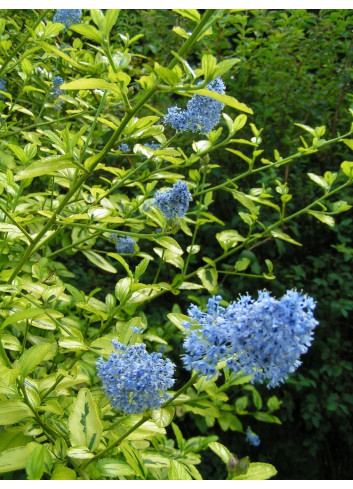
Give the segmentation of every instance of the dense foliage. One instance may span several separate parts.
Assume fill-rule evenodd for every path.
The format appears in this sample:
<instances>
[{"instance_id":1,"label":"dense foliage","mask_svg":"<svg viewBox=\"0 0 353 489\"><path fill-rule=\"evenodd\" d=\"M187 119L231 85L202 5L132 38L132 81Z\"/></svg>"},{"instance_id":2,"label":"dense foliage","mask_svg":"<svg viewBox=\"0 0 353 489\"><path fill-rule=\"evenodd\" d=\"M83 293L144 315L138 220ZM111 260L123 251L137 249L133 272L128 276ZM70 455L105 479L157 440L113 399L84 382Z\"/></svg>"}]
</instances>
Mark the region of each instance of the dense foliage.
<instances>
[{"instance_id":1,"label":"dense foliage","mask_svg":"<svg viewBox=\"0 0 353 489\"><path fill-rule=\"evenodd\" d=\"M352 11L180 10L0 10L0 43L0 293L0 479L183 479L350 478L348 455L353 446L350 412L353 401L349 313L353 309L350 241L351 199L353 134L350 84L352 77Z\"/></svg>"}]
</instances>

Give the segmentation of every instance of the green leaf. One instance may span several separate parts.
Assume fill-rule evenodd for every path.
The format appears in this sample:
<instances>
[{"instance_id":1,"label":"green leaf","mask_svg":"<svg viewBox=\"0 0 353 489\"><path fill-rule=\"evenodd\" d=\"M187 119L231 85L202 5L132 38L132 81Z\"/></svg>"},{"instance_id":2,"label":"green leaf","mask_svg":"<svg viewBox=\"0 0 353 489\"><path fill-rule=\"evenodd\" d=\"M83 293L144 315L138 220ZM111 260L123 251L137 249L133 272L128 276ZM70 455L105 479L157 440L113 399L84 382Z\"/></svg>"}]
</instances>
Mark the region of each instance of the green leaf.
<instances>
[{"instance_id":1,"label":"green leaf","mask_svg":"<svg viewBox=\"0 0 353 489\"><path fill-rule=\"evenodd\" d=\"M103 79L91 78L81 78L61 85L61 88L65 90L92 90L96 89L107 90L112 90L119 93L117 87L111 83L108 82Z\"/></svg>"},{"instance_id":2,"label":"green leaf","mask_svg":"<svg viewBox=\"0 0 353 489\"><path fill-rule=\"evenodd\" d=\"M137 476L138 476L145 480L147 477L148 472L145 466L142 458L138 451L128 442L124 441L120 446L120 448L125 457L127 462L134 470Z\"/></svg>"},{"instance_id":3,"label":"green leaf","mask_svg":"<svg viewBox=\"0 0 353 489\"><path fill-rule=\"evenodd\" d=\"M307 125L296 123L293 124L301 128L312 135L313 136L317 135L316 134L315 131L316 130L311 127Z\"/></svg>"},{"instance_id":4,"label":"green leaf","mask_svg":"<svg viewBox=\"0 0 353 489\"><path fill-rule=\"evenodd\" d=\"M195 22L199 22L200 20L200 15L197 9L173 9L173 11L184 17L189 18L189 19L194 21Z\"/></svg>"},{"instance_id":5,"label":"green leaf","mask_svg":"<svg viewBox=\"0 0 353 489\"><path fill-rule=\"evenodd\" d=\"M226 150L234 154L235 154L245 161L246 161L248 165L250 165L252 164L252 160L241 152L240 151L229 148L226 148Z\"/></svg>"},{"instance_id":6,"label":"green leaf","mask_svg":"<svg viewBox=\"0 0 353 489\"><path fill-rule=\"evenodd\" d=\"M31 164L23 170L18 173L14 178L15 181L17 181L29 178L34 178L39 176L48 175L52 174L59 170L62 170L70 168L76 168L75 164L73 164L71 160L72 156L71 152L63 155L54 157L50 157L39 160Z\"/></svg>"},{"instance_id":7,"label":"green leaf","mask_svg":"<svg viewBox=\"0 0 353 489\"><path fill-rule=\"evenodd\" d=\"M191 36L185 30L178 26L176 26L171 30L180 36L186 39L187 39Z\"/></svg>"},{"instance_id":8,"label":"green leaf","mask_svg":"<svg viewBox=\"0 0 353 489\"><path fill-rule=\"evenodd\" d=\"M136 281L141 277L146 270L150 261L152 261L148 258L144 258L135 268L135 271L134 276Z\"/></svg>"},{"instance_id":9,"label":"green leaf","mask_svg":"<svg viewBox=\"0 0 353 489\"><path fill-rule=\"evenodd\" d=\"M240 272L246 270L250 264L251 262L252 261L248 258L243 257L235 263L234 268L236 272Z\"/></svg>"},{"instance_id":10,"label":"green leaf","mask_svg":"<svg viewBox=\"0 0 353 489\"><path fill-rule=\"evenodd\" d=\"M23 433L23 426L4 428L0 432L0 453L8 449L13 448L25 446L31 439L31 438Z\"/></svg>"},{"instance_id":11,"label":"green leaf","mask_svg":"<svg viewBox=\"0 0 353 489\"><path fill-rule=\"evenodd\" d=\"M244 127L247 121L247 117L245 114L241 114L235 118L232 124L232 130L233 134L238 131Z\"/></svg>"},{"instance_id":12,"label":"green leaf","mask_svg":"<svg viewBox=\"0 0 353 489\"><path fill-rule=\"evenodd\" d=\"M326 190L328 190L330 186L328 184L324 178L313 173L307 173L307 174L311 180L315 182L316 184L320 186Z\"/></svg>"},{"instance_id":13,"label":"green leaf","mask_svg":"<svg viewBox=\"0 0 353 489\"><path fill-rule=\"evenodd\" d=\"M130 476L134 476L135 473L131 466L125 462L121 460L115 459L103 459L98 461L95 467L99 472L101 476L106 477L117 477L121 476L125 477Z\"/></svg>"},{"instance_id":14,"label":"green leaf","mask_svg":"<svg viewBox=\"0 0 353 489\"><path fill-rule=\"evenodd\" d=\"M172 459L171 461L170 459L170 468L168 474L168 480L192 480L192 478L189 473L186 469L184 465L177 461Z\"/></svg>"},{"instance_id":15,"label":"green leaf","mask_svg":"<svg viewBox=\"0 0 353 489\"><path fill-rule=\"evenodd\" d=\"M232 69L234 65L240 62L240 60L235 58L231 58L233 59L227 59L222 61L218 64L217 65L214 71L213 75L215 78L223 75Z\"/></svg>"},{"instance_id":16,"label":"green leaf","mask_svg":"<svg viewBox=\"0 0 353 489\"><path fill-rule=\"evenodd\" d=\"M199 89L195 91L198 95L209 97L223 103L228 106L247 113L253 114L253 110L248 107L245 104L241 103L233 97L215 92L207 89ZM194 92L190 92L193 96Z\"/></svg>"},{"instance_id":17,"label":"green leaf","mask_svg":"<svg viewBox=\"0 0 353 489\"><path fill-rule=\"evenodd\" d=\"M179 77L175 71L171 70L160 65L156 62L155 61L154 68L154 69L157 74L163 81L172 86L177 85L179 81Z\"/></svg>"},{"instance_id":18,"label":"green leaf","mask_svg":"<svg viewBox=\"0 0 353 489\"><path fill-rule=\"evenodd\" d=\"M63 466L57 466L53 472L50 480L76 480L76 472L73 470L67 467Z\"/></svg>"},{"instance_id":19,"label":"green leaf","mask_svg":"<svg viewBox=\"0 0 353 489\"><path fill-rule=\"evenodd\" d=\"M207 289L210 294L216 293L217 287L218 271L214 268L203 269L205 268L197 270L197 275L200 279L203 286Z\"/></svg>"},{"instance_id":20,"label":"green leaf","mask_svg":"<svg viewBox=\"0 0 353 489\"><path fill-rule=\"evenodd\" d=\"M288 242L292 244L294 244L298 246L302 246L302 244L298 242L293 239L287 234L283 232L277 230L273 230L272 232L271 230L271 235L275 238L277 238Z\"/></svg>"},{"instance_id":21,"label":"green leaf","mask_svg":"<svg viewBox=\"0 0 353 489\"><path fill-rule=\"evenodd\" d=\"M103 431L102 424L99 418L97 406L88 388L81 388L77 397L73 404L72 412L69 417L69 423L70 441L73 447L82 446L87 447L89 451L94 451L96 449L100 442Z\"/></svg>"},{"instance_id":22,"label":"green leaf","mask_svg":"<svg viewBox=\"0 0 353 489\"><path fill-rule=\"evenodd\" d=\"M218 418L220 415L220 413L216 406L210 401L204 400L198 400L193 399L186 402L183 407L188 411L190 411L195 414L198 414L204 416L209 416Z\"/></svg>"},{"instance_id":23,"label":"green leaf","mask_svg":"<svg viewBox=\"0 0 353 489\"><path fill-rule=\"evenodd\" d=\"M225 446L220 443L216 442L210 442L209 444L208 442L208 447L217 455L218 455L225 464L229 464L228 463L231 457L231 453L230 452Z\"/></svg>"},{"instance_id":24,"label":"green leaf","mask_svg":"<svg viewBox=\"0 0 353 489\"><path fill-rule=\"evenodd\" d=\"M347 161L343 161L340 166L344 174L349 178L353 178L353 162Z\"/></svg>"},{"instance_id":25,"label":"green leaf","mask_svg":"<svg viewBox=\"0 0 353 489\"><path fill-rule=\"evenodd\" d=\"M315 211L308 211L307 213L313 216L320 221L329 226L332 227L335 225L335 220L332 216L328 215L323 212Z\"/></svg>"},{"instance_id":26,"label":"green leaf","mask_svg":"<svg viewBox=\"0 0 353 489\"><path fill-rule=\"evenodd\" d=\"M9 316L3 323L0 328L0 330L5 328L7 326L17 322L22 321L26 319L32 319L37 317L43 314L43 310L38 308L29 308L15 313Z\"/></svg>"},{"instance_id":27,"label":"green leaf","mask_svg":"<svg viewBox=\"0 0 353 489\"><path fill-rule=\"evenodd\" d=\"M14 424L22 420L33 416L33 414L29 407L26 404L19 400L5 400L0 402L0 425L9 425Z\"/></svg>"},{"instance_id":28,"label":"green leaf","mask_svg":"<svg viewBox=\"0 0 353 489\"><path fill-rule=\"evenodd\" d=\"M173 407L169 406L170 407L162 408L157 410L153 410L152 413L152 418L158 427L165 427L169 425L172 421L174 416L175 411Z\"/></svg>"},{"instance_id":29,"label":"green leaf","mask_svg":"<svg viewBox=\"0 0 353 489\"><path fill-rule=\"evenodd\" d=\"M278 424L282 424L279 418L278 417L265 412L257 412L253 413L254 418L262 422L265 422Z\"/></svg>"},{"instance_id":30,"label":"green leaf","mask_svg":"<svg viewBox=\"0 0 353 489\"><path fill-rule=\"evenodd\" d=\"M100 32L94 27L90 25L80 23L82 24L77 24L70 27L73 31L84 36L85 37L100 44L103 42L103 36L101 32Z\"/></svg>"},{"instance_id":31,"label":"green leaf","mask_svg":"<svg viewBox=\"0 0 353 489\"><path fill-rule=\"evenodd\" d=\"M347 201L343 201L339 200L341 201L337 201L332 204L332 211L335 213L339 213L344 212L352 208L353 207L346 202Z\"/></svg>"},{"instance_id":32,"label":"green leaf","mask_svg":"<svg viewBox=\"0 0 353 489\"><path fill-rule=\"evenodd\" d=\"M116 23L119 16L120 10L121 9L107 9L105 16L105 26L104 33L106 37L108 37L112 28L114 27Z\"/></svg>"},{"instance_id":33,"label":"green leaf","mask_svg":"<svg viewBox=\"0 0 353 489\"><path fill-rule=\"evenodd\" d=\"M165 429L157 426L155 422L150 420L144 423L138 428L128 435L126 439L133 441L150 440L154 437L158 435L162 435L166 433ZM133 427L137 422L141 420L141 415L129 415L119 422L119 425L115 428L115 432L118 436L123 435Z\"/></svg>"},{"instance_id":34,"label":"green leaf","mask_svg":"<svg viewBox=\"0 0 353 489\"><path fill-rule=\"evenodd\" d=\"M7 145L17 157L21 162L22 164L26 164L29 158L28 157L25 151L19 146L13 144L7 143Z\"/></svg>"},{"instance_id":35,"label":"green leaf","mask_svg":"<svg viewBox=\"0 0 353 489\"><path fill-rule=\"evenodd\" d=\"M4 451L0 453L0 473L5 473L23 469L25 468L29 457L33 449L32 444L27 444L26 446L13 448Z\"/></svg>"},{"instance_id":36,"label":"green leaf","mask_svg":"<svg viewBox=\"0 0 353 489\"><path fill-rule=\"evenodd\" d=\"M19 341L15 336L6 334L1 335L1 342L4 348L7 349L14 351L20 351L21 349L21 345Z\"/></svg>"},{"instance_id":37,"label":"green leaf","mask_svg":"<svg viewBox=\"0 0 353 489\"><path fill-rule=\"evenodd\" d=\"M34 370L36 366L40 364L44 359L52 347L52 343L42 343L32 347L25 351L18 361L18 368L21 375L25 377Z\"/></svg>"},{"instance_id":38,"label":"green leaf","mask_svg":"<svg viewBox=\"0 0 353 489\"><path fill-rule=\"evenodd\" d=\"M237 232L239 231L233 230L226 230L216 234L216 238L219 243L224 250L227 251L231 248L234 248L240 242L246 241L244 240L246 239Z\"/></svg>"},{"instance_id":39,"label":"green leaf","mask_svg":"<svg viewBox=\"0 0 353 489\"><path fill-rule=\"evenodd\" d=\"M265 463L255 462L257 463L250 463L246 474L240 474L233 477L232 480L266 480L272 477L277 474L277 471L273 465Z\"/></svg>"},{"instance_id":40,"label":"green leaf","mask_svg":"<svg viewBox=\"0 0 353 489\"><path fill-rule=\"evenodd\" d=\"M177 255L181 255L183 254L183 250L182 249L176 240L168 236L163 236L159 237L153 238L154 241L168 250Z\"/></svg>"},{"instance_id":41,"label":"green leaf","mask_svg":"<svg viewBox=\"0 0 353 489\"><path fill-rule=\"evenodd\" d=\"M117 260L124 268L128 274L128 276L132 279L133 279L133 275L130 269L128 264L124 258L120 255L116 253L107 253L107 256L111 257Z\"/></svg>"},{"instance_id":42,"label":"green leaf","mask_svg":"<svg viewBox=\"0 0 353 489\"><path fill-rule=\"evenodd\" d=\"M217 61L215 57L211 55L207 54L207 55L202 56L201 67L202 65L202 70L204 75L204 79L207 81L211 80L215 78L214 74Z\"/></svg>"},{"instance_id":43,"label":"green leaf","mask_svg":"<svg viewBox=\"0 0 353 489\"><path fill-rule=\"evenodd\" d=\"M185 329L182 325L184 321L189 322L190 320L190 318L186 315L185 315L178 313L170 313L168 314L167 315L168 319L177 327L182 331L185 331Z\"/></svg>"},{"instance_id":44,"label":"green leaf","mask_svg":"<svg viewBox=\"0 0 353 489\"><path fill-rule=\"evenodd\" d=\"M27 475L29 480L40 480L44 472L44 451L45 447L43 445L39 445L34 448L27 461L26 468Z\"/></svg>"},{"instance_id":45,"label":"green leaf","mask_svg":"<svg viewBox=\"0 0 353 489\"><path fill-rule=\"evenodd\" d=\"M67 337L65 337L60 339L58 343L59 343L59 346L65 349L77 351L82 350L88 350L88 348L84 343L82 339L82 338L71 336Z\"/></svg>"},{"instance_id":46,"label":"green leaf","mask_svg":"<svg viewBox=\"0 0 353 489\"><path fill-rule=\"evenodd\" d=\"M89 449L85 446L76 446L67 450L67 455L71 458L80 459L80 460L93 458L94 456Z\"/></svg>"},{"instance_id":47,"label":"green leaf","mask_svg":"<svg viewBox=\"0 0 353 489\"><path fill-rule=\"evenodd\" d=\"M100 255L90 250L83 251L82 249L82 252L90 262L97 266L99 268L107 272L116 274L117 272L116 268L112 265L104 258Z\"/></svg>"},{"instance_id":48,"label":"green leaf","mask_svg":"<svg viewBox=\"0 0 353 489\"><path fill-rule=\"evenodd\" d=\"M131 296L131 288L132 282L131 278L127 277L124 278L119 280L115 287L115 295L120 302L120 303L124 304Z\"/></svg>"}]
</instances>

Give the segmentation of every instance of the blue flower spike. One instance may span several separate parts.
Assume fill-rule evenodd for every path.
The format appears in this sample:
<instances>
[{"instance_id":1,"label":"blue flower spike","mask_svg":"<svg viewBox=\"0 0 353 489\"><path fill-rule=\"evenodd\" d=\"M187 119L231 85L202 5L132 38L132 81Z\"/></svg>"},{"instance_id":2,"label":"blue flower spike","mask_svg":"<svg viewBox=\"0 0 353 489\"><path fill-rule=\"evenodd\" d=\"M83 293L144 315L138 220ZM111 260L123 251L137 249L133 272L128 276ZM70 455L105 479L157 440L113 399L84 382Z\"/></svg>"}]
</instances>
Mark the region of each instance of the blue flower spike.
<instances>
[{"instance_id":1,"label":"blue flower spike","mask_svg":"<svg viewBox=\"0 0 353 489\"><path fill-rule=\"evenodd\" d=\"M224 104L209 97L195 94L187 104L185 111L176 106L169 108L167 114L164 118L164 124L170 123L174 129L180 132L190 131L202 134L209 134L216 125L219 124L221 114ZM225 85L221 77L219 77L207 84L207 89L221 94L225 94Z\"/></svg>"},{"instance_id":2,"label":"blue flower spike","mask_svg":"<svg viewBox=\"0 0 353 489\"><path fill-rule=\"evenodd\" d=\"M246 433L246 441L251 445L255 446L259 446L261 442L259 437L249 428L247 428Z\"/></svg>"},{"instance_id":3,"label":"blue flower spike","mask_svg":"<svg viewBox=\"0 0 353 489\"><path fill-rule=\"evenodd\" d=\"M2 79L0 79L0 90L4 92L7 92L7 84L6 80ZM6 97L2 94L0 94L0 99L4 99Z\"/></svg>"},{"instance_id":4,"label":"blue flower spike","mask_svg":"<svg viewBox=\"0 0 353 489\"><path fill-rule=\"evenodd\" d=\"M136 243L131 237L127 236L122 236L117 238L117 242L115 246L117 252L119 253L126 254L130 253L130 254L135 252L135 247ZM113 235L111 235L112 239Z\"/></svg>"},{"instance_id":5,"label":"blue flower spike","mask_svg":"<svg viewBox=\"0 0 353 489\"><path fill-rule=\"evenodd\" d=\"M112 407L126 414L133 414L142 413L147 410L159 409L163 403L171 397L166 391L172 387L174 383L173 377L175 366L169 359L163 359L161 353L153 353L149 354L146 350L146 345L142 343L129 346L124 345L115 340L111 340L115 350L109 357L106 362L100 357L96 363L98 375L101 379L103 384L103 389L106 395L110 400Z\"/></svg>"},{"instance_id":6,"label":"blue flower spike","mask_svg":"<svg viewBox=\"0 0 353 489\"><path fill-rule=\"evenodd\" d=\"M228 369L236 374L241 373L252 376L251 382L268 382L268 387L275 387L285 381L289 374L295 371L301 365L300 356L308 351L313 339L313 332L318 323L313 314L315 304L313 298L290 289L280 300L274 299L267 290L259 292L258 300L254 300L248 295L241 296L236 302L232 302L225 308L220 305L222 296L215 296L208 300L207 312L202 312L196 305L191 305L188 311L190 321L183 324L186 331L184 346L186 353L182 356L185 368L211 378L217 374L217 366L219 362L225 362Z\"/></svg>"},{"instance_id":7,"label":"blue flower spike","mask_svg":"<svg viewBox=\"0 0 353 489\"><path fill-rule=\"evenodd\" d=\"M193 200L190 192L186 183L180 180L171 187L173 188L163 192L157 191L155 198L155 205L165 214L168 219L172 219L178 217L180 218L184 216L188 210L189 202Z\"/></svg>"},{"instance_id":8,"label":"blue flower spike","mask_svg":"<svg viewBox=\"0 0 353 489\"><path fill-rule=\"evenodd\" d=\"M57 9L57 10L53 17L53 22L57 23L61 23L64 24L66 29L68 29L72 25L81 23L81 21L82 9Z\"/></svg>"}]
</instances>

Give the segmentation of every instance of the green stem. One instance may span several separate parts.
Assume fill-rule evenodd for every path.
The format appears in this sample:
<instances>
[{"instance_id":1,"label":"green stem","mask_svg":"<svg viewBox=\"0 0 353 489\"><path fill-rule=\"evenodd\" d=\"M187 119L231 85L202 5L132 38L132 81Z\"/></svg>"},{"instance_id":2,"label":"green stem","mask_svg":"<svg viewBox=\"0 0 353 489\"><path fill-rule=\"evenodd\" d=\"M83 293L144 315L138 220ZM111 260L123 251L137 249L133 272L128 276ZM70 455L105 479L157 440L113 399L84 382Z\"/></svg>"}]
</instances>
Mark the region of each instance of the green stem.
<instances>
[{"instance_id":1,"label":"green stem","mask_svg":"<svg viewBox=\"0 0 353 489\"><path fill-rule=\"evenodd\" d=\"M283 219L280 219L267 228L261 233L245 241L238 246L224 253L219 257L214 259L213 262L217 263L227 258L246 246L266 236L272 230L278 227L284 223L297 217L305 213L320 202L324 200L347 187L351 183L349 179L348 181L330 192L327 193L304 208L290 215ZM196 275L196 271L191 273L184 277L187 280L191 278ZM206 264L204 268L208 268L212 265Z\"/></svg>"},{"instance_id":2,"label":"green stem","mask_svg":"<svg viewBox=\"0 0 353 489\"><path fill-rule=\"evenodd\" d=\"M227 180L227 183L235 182L244 178L250 175L275 167L277 168L286 164L297 158L307 156L300 151L281 160L270 164L264 165L258 168L249 170L231 179ZM353 131L349 131L349 132L343 135L333 139L327 141L320 146L320 148L323 146L329 145L342 140L346 138L351 135ZM196 197L208 192L227 188L224 184L220 184L215 186L196 193L193 195ZM214 146L208 150L205 150L205 153L209 152L215 148ZM216 146L224 146L223 142ZM317 149L312 146L307 149Z\"/></svg>"},{"instance_id":3,"label":"green stem","mask_svg":"<svg viewBox=\"0 0 353 489\"><path fill-rule=\"evenodd\" d=\"M0 354L8 368L12 369L13 368L11 363L6 353L2 343L1 336L0 334Z\"/></svg>"},{"instance_id":4,"label":"green stem","mask_svg":"<svg viewBox=\"0 0 353 489\"><path fill-rule=\"evenodd\" d=\"M31 237L24 229L19 223L17 223L15 219L0 205L0 209L6 216L22 233L29 241L31 243L33 243L33 239Z\"/></svg>"},{"instance_id":5,"label":"green stem","mask_svg":"<svg viewBox=\"0 0 353 489\"><path fill-rule=\"evenodd\" d=\"M185 277L189 263L192 254L192 250L196 240L197 233L199 228L199 224L198 223L201 210L203 203L203 195L201 195L197 212L196 221L194 230L191 243L189 252L187 256L187 257L183 271L183 277ZM201 188L202 189L204 189L207 172L207 168L204 168L202 179Z\"/></svg>"},{"instance_id":6,"label":"green stem","mask_svg":"<svg viewBox=\"0 0 353 489\"><path fill-rule=\"evenodd\" d=\"M88 114L94 111L92 110L94 109L90 110L84 111L78 114L77 113L73 114L53 120L27 126L25 128L12 131L4 132L0 132L0 139L11 137L12 135L28 131L32 129L37 128L42 126L46 126L69 120L75 118L77 118L77 116Z\"/></svg>"},{"instance_id":7,"label":"green stem","mask_svg":"<svg viewBox=\"0 0 353 489\"><path fill-rule=\"evenodd\" d=\"M36 410L33 407L28 396L25 386L23 377L20 378L16 380L19 388L22 392L23 398L25 403L29 408L32 412L36 421L40 425L50 442L54 444L57 437L57 433L52 430L45 425L42 421Z\"/></svg>"}]
</instances>

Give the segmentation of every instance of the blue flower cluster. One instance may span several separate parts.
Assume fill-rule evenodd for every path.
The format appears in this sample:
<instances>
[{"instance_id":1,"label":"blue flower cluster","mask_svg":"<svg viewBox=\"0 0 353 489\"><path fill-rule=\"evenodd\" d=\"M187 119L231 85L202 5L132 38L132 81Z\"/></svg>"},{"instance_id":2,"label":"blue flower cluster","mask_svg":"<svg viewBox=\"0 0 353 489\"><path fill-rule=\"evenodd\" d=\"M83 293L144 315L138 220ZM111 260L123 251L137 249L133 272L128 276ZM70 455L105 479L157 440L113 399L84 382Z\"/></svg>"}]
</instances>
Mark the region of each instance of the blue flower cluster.
<instances>
[{"instance_id":1,"label":"blue flower cluster","mask_svg":"<svg viewBox=\"0 0 353 489\"><path fill-rule=\"evenodd\" d=\"M130 152L130 150L129 146L125 143L121 143L118 147L117 149L123 153L125 154Z\"/></svg>"},{"instance_id":2,"label":"blue flower cluster","mask_svg":"<svg viewBox=\"0 0 353 489\"><path fill-rule=\"evenodd\" d=\"M50 89L50 95L52 99L57 98L61 95L65 94L65 90L60 89L59 87L64 83L64 81L62 77L58 75L55 75L52 81L53 85ZM54 109L60 112L61 108L61 102L60 100L55 104Z\"/></svg>"},{"instance_id":3,"label":"blue flower cluster","mask_svg":"<svg viewBox=\"0 0 353 489\"><path fill-rule=\"evenodd\" d=\"M221 114L224 104L209 97L199 95L195 94L187 104L186 110L182 110L176 106L169 108L167 114L164 118L164 123L170 123L177 131L182 132L187 131L198 132L201 134L209 134L215 126L219 123ZM221 77L218 77L207 85L207 89L221 94L225 94L225 86Z\"/></svg>"},{"instance_id":4,"label":"blue flower cluster","mask_svg":"<svg viewBox=\"0 0 353 489\"><path fill-rule=\"evenodd\" d=\"M280 300L275 299L266 291L259 292L258 300L254 300L248 295L241 296L236 302L232 302L227 308L220 306L221 296L215 296L209 299L206 314L196 306L191 304L188 313L191 322L185 322L186 336L184 347L187 353L182 357L186 369L195 371L210 378L217 373L217 364L224 360L228 368L235 373L241 372L252 377L252 383L268 381L268 387L277 386L301 365L299 358L302 354L306 353L312 342L314 329L318 323L312 314L316 304L312 298L290 289Z\"/></svg>"},{"instance_id":5,"label":"blue flower cluster","mask_svg":"<svg viewBox=\"0 0 353 489\"><path fill-rule=\"evenodd\" d=\"M2 79L0 79L0 90L6 92L7 90L7 84L6 80ZM2 94L0 94L0 99L4 99L6 97Z\"/></svg>"},{"instance_id":6,"label":"blue flower cluster","mask_svg":"<svg viewBox=\"0 0 353 489\"><path fill-rule=\"evenodd\" d=\"M61 23L64 24L66 29L70 27L72 25L81 23L81 19L82 9L57 9L57 10L53 17L53 22L57 23Z\"/></svg>"},{"instance_id":7,"label":"blue flower cluster","mask_svg":"<svg viewBox=\"0 0 353 489\"><path fill-rule=\"evenodd\" d=\"M136 243L132 238L128 236L123 236L119 237L118 238L116 234L112 234L110 239L114 239L117 238L117 241L115 245L115 248L118 253L134 253L135 251L134 245L136 245Z\"/></svg>"},{"instance_id":8,"label":"blue flower cluster","mask_svg":"<svg viewBox=\"0 0 353 489\"><path fill-rule=\"evenodd\" d=\"M98 374L102 381L104 392L111 401L111 404L114 408L127 414L132 414L141 413L147 410L160 408L163 403L171 397L165 392L174 385L173 375L175 367L173 363L168 359L163 359L161 353L155 353L149 354L144 343L132 345L128 347L115 340L111 340L116 351L110 355L106 362L100 357L97 362L97 368Z\"/></svg>"},{"instance_id":9,"label":"blue flower cluster","mask_svg":"<svg viewBox=\"0 0 353 489\"><path fill-rule=\"evenodd\" d=\"M150 143L144 143L144 147L145 146L151 149L155 150L159 149L161 145L160 144L153 141Z\"/></svg>"},{"instance_id":10,"label":"blue flower cluster","mask_svg":"<svg viewBox=\"0 0 353 489\"><path fill-rule=\"evenodd\" d=\"M259 437L249 428L247 428L246 433L246 441L251 445L255 446L259 446L261 442Z\"/></svg>"},{"instance_id":11,"label":"blue flower cluster","mask_svg":"<svg viewBox=\"0 0 353 489\"><path fill-rule=\"evenodd\" d=\"M157 191L155 197L155 204L169 219L177 217L183 217L188 210L189 202L192 201L192 197L185 182L179 180L172 188L164 192Z\"/></svg>"}]
</instances>

